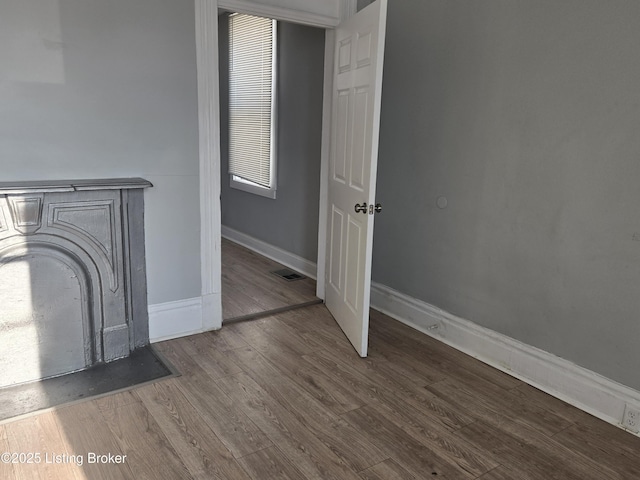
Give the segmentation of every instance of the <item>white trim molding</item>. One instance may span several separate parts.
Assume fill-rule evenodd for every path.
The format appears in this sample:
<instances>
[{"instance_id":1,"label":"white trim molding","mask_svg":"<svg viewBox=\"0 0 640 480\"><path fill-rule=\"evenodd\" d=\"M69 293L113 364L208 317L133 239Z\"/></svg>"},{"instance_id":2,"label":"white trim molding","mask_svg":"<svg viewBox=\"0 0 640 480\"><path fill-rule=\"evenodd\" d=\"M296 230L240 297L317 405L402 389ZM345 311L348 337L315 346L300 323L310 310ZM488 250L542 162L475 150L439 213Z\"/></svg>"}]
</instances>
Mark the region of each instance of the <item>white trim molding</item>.
<instances>
[{"instance_id":1,"label":"white trim molding","mask_svg":"<svg viewBox=\"0 0 640 480\"><path fill-rule=\"evenodd\" d=\"M330 29L338 25L342 18L356 12L357 0L334 0L322 2L315 0L232 0L195 0L196 48L199 128L201 253L202 313L205 329L219 329L222 325L220 242L221 236L220 185L220 138L219 111L218 33L218 7L233 11L257 15ZM313 268L312 276L309 264L302 268L280 262L315 278L317 268ZM323 152L327 149L326 143L330 133L327 129L331 125L323 120ZM319 236L324 244L326 228L326 218L319 223ZM319 250L319 260L323 265L320 274L324 275L324 251L322 246ZM331 111L326 108L330 99L324 99L325 116ZM332 35L328 29L329 45L333 51ZM324 295L323 285L317 290L321 299ZM328 154L322 153L324 163ZM326 165L322 173L326 176Z\"/></svg>"},{"instance_id":2,"label":"white trim molding","mask_svg":"<svg viewBox=\"0 0 640 480\"><path fill-rule=\"evenodd\" d=\"M221 241L220 230L221 226L220 195L220 143L219 110L218 36L218 2L214 0L195 0L198 107L199 121L200 195L201 251L202 326L206 330L220 329L222 325L221 283Z\"/></svg>"},{"instance_id":3,"label":"white trim molding","mask_svg":"<svg viewBox=\"0 0 640 480\"><path fill-rule=\"evenodd\" d=\"M335 30L325 30L325 39L323 94L323 106L320 174L320 188L318 234L317 278L322 280L316 283L316 292L317 298L325 299L325 284L327 232L328 185L331 144L332 108L335 35Z\"/></svg>"},{"instance_id":4,"label":"white trim molding","mask_svg":"<svg viewBox=\"0 0 640 480\"><path fill-rule=\"evenodd\" d=\"M153 343L198 333L205 331L203 327L202 307L203 303L201 296L195 298L175 301L151 305L148 307L149 317L149 332L150 342Z\"/></svg>"},{"instance_id":5,"label":"white trim molding","mask_svg":"<svg viewBox=\"0 0 640 480\"><path fill-rule=\"evenodd\" d=\"M354 15L357 11L357 0L341 0L340 4L341 12L341 22L349 18Z\"/></svg>"},{"instance_id":6,"label":"white trim molding","mask_svg":"<svg viewBox=\"0 0 640 480\"><path fill-rule=\"evenodd\" d=\"M508 374L513 376L543 391L620 428L626 404L640 406L640 392L552 354L472 323L415 298L406 295L381 284L372 283L371 296L371 307L407 325Z\"/></svg>"},{"instance_id":7,"label":"white trim molding","mask_svg":"<svg viewBox=\"0 0 640 480\"><path fill-rule=\"evenodd\" d=\"M305 275L316 280L317 270L317 265L313 262L265 242L249 235L223 225L222 228L222 237L226 238L266 257Z\"/></svg>"},{"instance_id":8,"label":"white trim molding","mask_svg":"<svg viewBox=\"0 0 640 480\"><path fill-rule=\"evenodd\" d=\"M252 0L218 0L219 7L235 12L255 15L279 20L325 28L334 28L340 21L340 6L337 0L333 0L334 5L326 6L326 0L319 2L315 0L297 0L293 2L268 2ZM290 8L292 3L298 8ZM276 5L276 3L282 3L282 5ZM334 11L333 15L328 12Z\"/></svg>"}]
</instances>

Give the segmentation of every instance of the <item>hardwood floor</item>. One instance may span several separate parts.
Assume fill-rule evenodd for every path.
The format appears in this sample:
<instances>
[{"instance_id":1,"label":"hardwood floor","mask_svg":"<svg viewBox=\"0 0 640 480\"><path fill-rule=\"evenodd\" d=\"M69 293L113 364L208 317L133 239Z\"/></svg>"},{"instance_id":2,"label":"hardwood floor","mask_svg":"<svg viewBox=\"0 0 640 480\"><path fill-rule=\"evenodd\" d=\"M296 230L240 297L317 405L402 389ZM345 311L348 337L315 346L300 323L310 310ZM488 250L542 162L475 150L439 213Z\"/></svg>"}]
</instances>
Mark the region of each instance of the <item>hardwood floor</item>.
<instances>
[{"instance_id":1,"label":"hardwood floor","mask_svg":"<svg viewBox=\"0 0 640 480\"><path fill-rule=\"evenodd\" d=\"M290 282L276 276L271 271L287 268L280 264L226 239L222 239L222 294L223 320L229 320L254 314L302 304L316 300L316 283L311 277Z\"/></svg>"},{"instance_id":2,"label":"hardwood floor","mask_svg":"<svg viewBox=\"0 0 640 480\"><path fill-rule=\"evenodd\" d=\"M401 480L430 478L495 480L586 479L640 479L640 439L601 421L372 310L371 317L370 357L360 360L322 304L257 320L225 326L222 330L156 344L183 375L122 393L80 403L0 425L0 451L42 454L42 462L33 464L0 463L0 479L304 479ZM127 456L123 463L88 464L89 452ZM85 462L45 463L44 455L80 455Z\"/></svg>"}]
</instances>

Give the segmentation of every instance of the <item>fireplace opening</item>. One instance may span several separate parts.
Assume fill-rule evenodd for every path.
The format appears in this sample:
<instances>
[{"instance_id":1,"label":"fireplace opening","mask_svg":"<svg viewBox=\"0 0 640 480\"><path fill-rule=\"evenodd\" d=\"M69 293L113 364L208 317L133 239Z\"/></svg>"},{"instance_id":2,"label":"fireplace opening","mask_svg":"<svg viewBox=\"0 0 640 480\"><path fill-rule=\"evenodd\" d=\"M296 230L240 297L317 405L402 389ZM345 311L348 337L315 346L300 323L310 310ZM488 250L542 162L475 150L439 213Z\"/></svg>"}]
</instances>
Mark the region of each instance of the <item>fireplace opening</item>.
<instances>
[{"instance_id":1,"label":"fireplace opening","mask_svg":"<svg viewBox=\"0 0 640 480\"><path fill-rule=\"evenodd\" d=\"M0 324L2 328L2 348L0 352L0 385L10 385L51 377L86 368L93 363L93 343L89 340L91 336L88 302L91 298L88 291L86 276L78 264L60 254L56 255L46 250L36 247L29 249L30 253L18 255L0 265L0 303L3 307L0 312Z\"/></svg>"}]
</instances>

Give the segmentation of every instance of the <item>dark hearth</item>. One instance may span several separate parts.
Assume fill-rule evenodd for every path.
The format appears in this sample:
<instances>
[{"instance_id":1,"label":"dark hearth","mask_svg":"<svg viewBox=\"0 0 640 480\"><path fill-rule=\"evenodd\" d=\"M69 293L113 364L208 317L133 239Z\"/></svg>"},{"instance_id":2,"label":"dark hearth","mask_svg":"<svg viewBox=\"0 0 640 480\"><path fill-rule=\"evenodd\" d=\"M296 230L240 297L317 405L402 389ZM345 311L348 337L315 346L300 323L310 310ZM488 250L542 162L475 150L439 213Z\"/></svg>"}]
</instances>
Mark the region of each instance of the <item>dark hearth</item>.
<instances>
[{"instance_id":1,"label":"dark hearth","mask_svg":"<svg viewBox=\"0 0 640 480\"><path fill-rule=\"evenodd\" d=\"M0 388L0 422L10 418L48 408L61 405L126 389L178 374L172 370L171 365L150 346L137 349L127 357L105 364L96 365L85 370L44 380L22 384L10 387Z\"/></svg>"}]
</instances>

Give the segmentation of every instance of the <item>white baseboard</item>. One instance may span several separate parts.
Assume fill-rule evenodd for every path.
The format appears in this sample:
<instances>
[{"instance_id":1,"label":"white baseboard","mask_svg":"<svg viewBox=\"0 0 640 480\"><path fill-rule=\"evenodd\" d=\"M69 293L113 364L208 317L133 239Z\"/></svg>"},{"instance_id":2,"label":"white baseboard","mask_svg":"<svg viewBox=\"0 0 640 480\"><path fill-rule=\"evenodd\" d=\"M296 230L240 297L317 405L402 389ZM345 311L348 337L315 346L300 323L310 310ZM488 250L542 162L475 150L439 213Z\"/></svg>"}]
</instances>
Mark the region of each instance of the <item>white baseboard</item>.
<instances>
[{"instance_id":1,"label":"white baseboard","mask_svg":"<svg viewBox=\"0 0 640 480\"><path fill-rule=\"evenodd\" d=\"M371 298L372 307L418 330L482 361L599 418L620 428L626 404L640 406L640 392L625 386L603 376L549 353L480 326L451 314L420 300L406 295L380 284L372 283Z\"/></svg>"},{"instance_id":2,"label":"white baseboard","mask_svg":"<svg viewBox=\"0 0 640 480\"><path fill-rule=\"evenodd\" d=\"M194 298L152 305L148 306L149 316L149 332L150 342L153 343L198 333L200 333L206 330L203 326L203 310L201 297Z\"/></svg>"},{"instance_id":3,"label":"white baseboard","mask_svg":"<svg viewBox=\"0 0 640 480\"><path fill-rule=\"evenodd\" d=\"M308 260L258 239L223 225L222 228L222 237L232 241L252 250L266 257L305 275L316 280L317 271L317 267L316 263Z\"/></svg>"}]
</instances>

